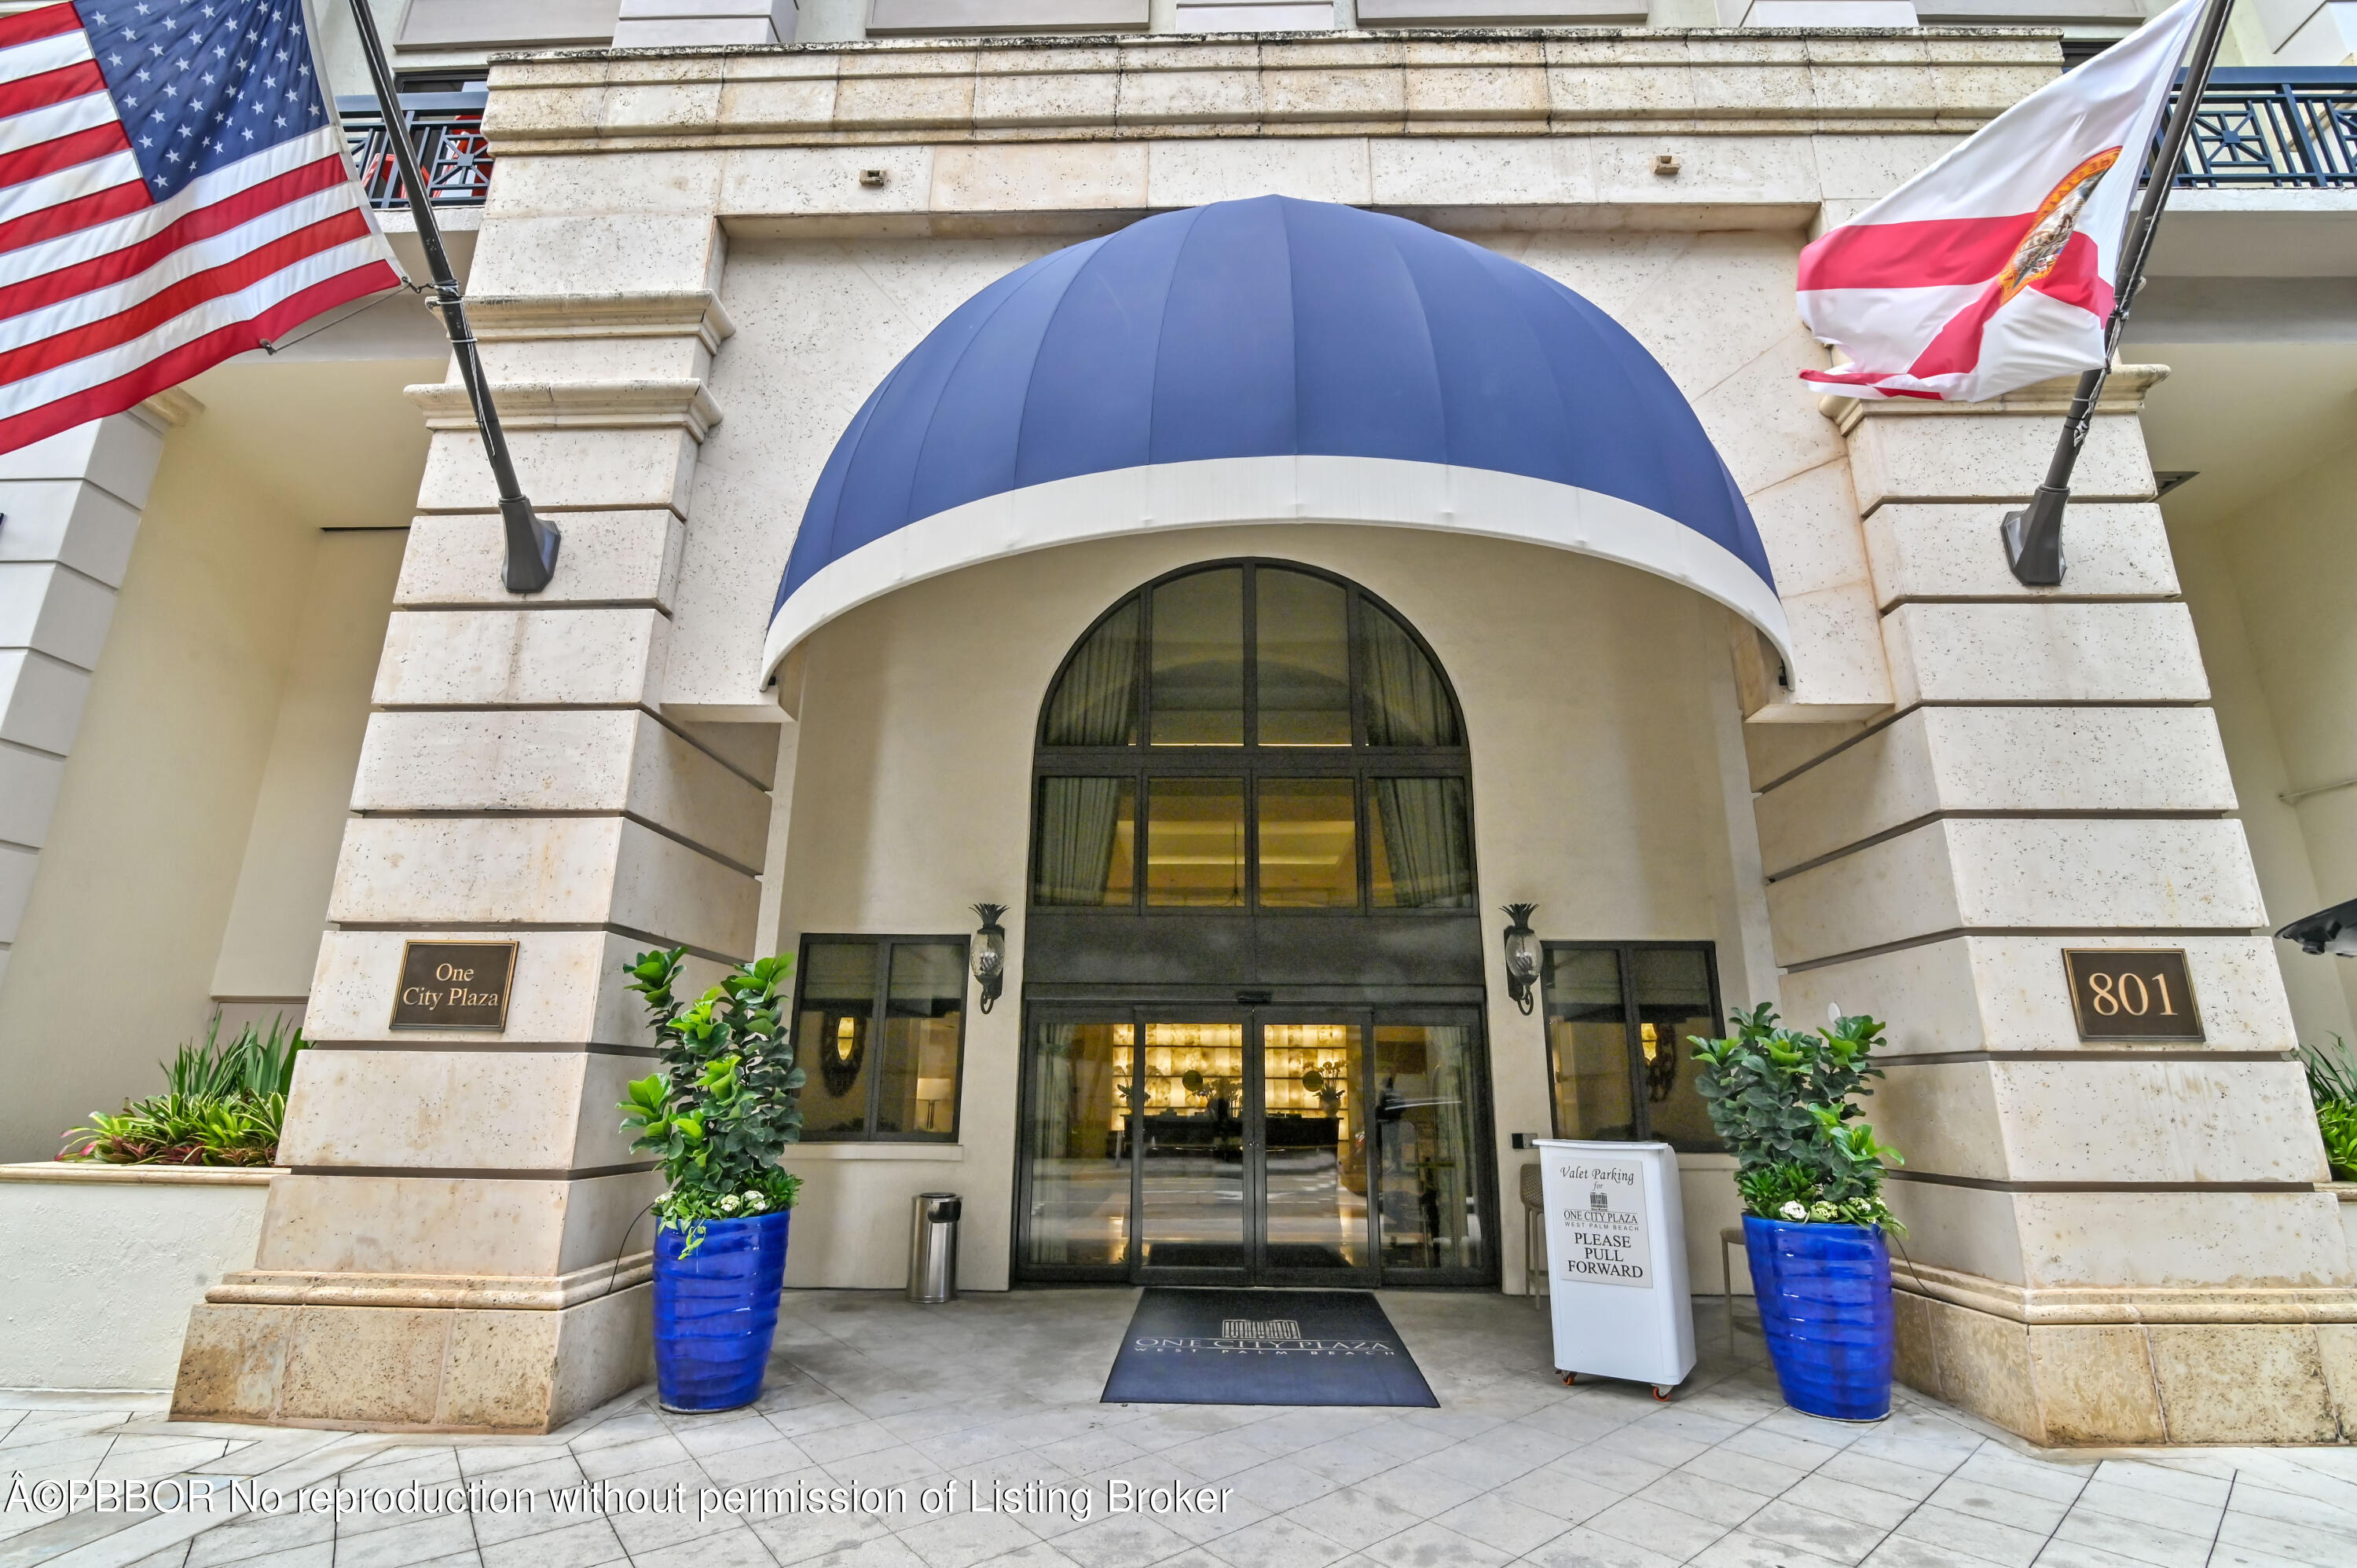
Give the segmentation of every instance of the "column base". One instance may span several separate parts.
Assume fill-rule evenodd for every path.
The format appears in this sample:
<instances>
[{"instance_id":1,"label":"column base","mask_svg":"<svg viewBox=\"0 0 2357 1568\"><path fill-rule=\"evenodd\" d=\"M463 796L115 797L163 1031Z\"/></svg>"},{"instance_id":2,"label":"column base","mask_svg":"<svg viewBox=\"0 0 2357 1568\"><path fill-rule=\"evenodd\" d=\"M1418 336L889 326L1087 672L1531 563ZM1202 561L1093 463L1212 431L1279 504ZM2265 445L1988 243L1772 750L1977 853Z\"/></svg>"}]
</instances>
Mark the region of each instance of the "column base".
<instances>
[{"instance_id":1,"label":"column base","mask_svg":"<svg viewBox=\"0 0 2357 1568\"><path fill-rule=\"evenodd\" d=\"M2357 1293L2347 1289L2028 1289L1953 1271L1920 1264L1894 1270L1899 1380L2039 1443L2060 1446L2336 1444L2357 1441Z\"/></svg>"},{"instance_id":2,"label":"column base","mask_svg":"<svg viewBox=\"0 0 2357 1568\"><path fill-rule=\"evenodd\" d=\"M651 1284L640 1283L575 1305L544 1309L267 1304L209 1300L192 1311L170 1410L173 1419L207 1419L336 1429L544 1434L647 1381L651 1376Z\"/></svg>"}]
</instances>

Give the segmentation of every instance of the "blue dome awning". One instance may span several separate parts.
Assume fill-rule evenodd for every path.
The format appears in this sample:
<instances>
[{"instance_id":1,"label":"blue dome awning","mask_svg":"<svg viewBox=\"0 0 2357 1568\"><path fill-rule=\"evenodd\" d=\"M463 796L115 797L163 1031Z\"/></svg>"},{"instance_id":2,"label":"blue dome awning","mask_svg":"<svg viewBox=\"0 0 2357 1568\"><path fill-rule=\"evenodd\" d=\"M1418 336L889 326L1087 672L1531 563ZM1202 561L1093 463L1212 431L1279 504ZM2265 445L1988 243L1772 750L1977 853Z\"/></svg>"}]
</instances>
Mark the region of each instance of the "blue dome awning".
<instances>
[{"instance_id":1,"label":"blue dome awning","mask_svg":"<svg viewBox=\"0 0 2357 1568\"><path fill-rule=\"evenodd\" d=\"M1154 527L1269 520L1364 521L1523 538L1625 562L1684 581L1743 614L1781 646L1788 639L1769 564L1747 505L1684 395L1638 341L1594 305L1529 266L1415 222L1344 206L1266 196L1163 214L1041 258L987 286L938 325L867 399L837 444L810 498L775 604L765 670L823 621L900 585L1010 552Z\"/></svg>"}]
</instances>

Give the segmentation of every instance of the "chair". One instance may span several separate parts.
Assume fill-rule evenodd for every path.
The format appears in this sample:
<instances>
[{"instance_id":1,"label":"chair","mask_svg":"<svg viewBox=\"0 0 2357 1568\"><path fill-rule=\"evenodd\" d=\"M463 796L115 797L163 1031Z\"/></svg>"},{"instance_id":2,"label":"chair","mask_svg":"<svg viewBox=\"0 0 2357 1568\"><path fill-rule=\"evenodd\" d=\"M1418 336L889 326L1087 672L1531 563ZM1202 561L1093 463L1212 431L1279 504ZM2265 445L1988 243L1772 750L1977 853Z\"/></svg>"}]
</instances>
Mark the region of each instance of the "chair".
<instances>
[{"instance_id":1,"label":"chair","mask_svg":"<svg viewBox=\"0 0 2357 1568\"><path fill-rule=\"evenodd\" d=\"M1729 1249L1746 1246L1744 1229L1739 1225L1722 1228L1719 1233L1722 1270L1722 1296L1731 1322L1731 1267Z\"/></svg>"},{"instance_id":2,"label":"chair","mask_svg":"<svg viewBox=\"0 0 2357 1568\"><path fill-rule=\"evenodd\" d=\"M1544 1226L1544 1203L1540 1165L1534 1162L1521 1166L1518 1189L1523 1211L1525 1254L1525 1293L1535 1308L1538 1305L1547 1275Z\"/></svg>"}]
</instances>

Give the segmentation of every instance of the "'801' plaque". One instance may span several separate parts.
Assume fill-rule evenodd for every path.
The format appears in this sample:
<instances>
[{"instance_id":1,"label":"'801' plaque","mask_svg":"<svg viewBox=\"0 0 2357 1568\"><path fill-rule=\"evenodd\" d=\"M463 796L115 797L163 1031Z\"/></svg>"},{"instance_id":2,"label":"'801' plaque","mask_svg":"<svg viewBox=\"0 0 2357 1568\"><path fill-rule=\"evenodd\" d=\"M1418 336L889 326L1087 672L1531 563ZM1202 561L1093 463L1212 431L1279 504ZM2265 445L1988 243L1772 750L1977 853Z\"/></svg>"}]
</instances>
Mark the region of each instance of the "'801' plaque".
<instances>
[{"instance_id":1,"label":"'801' plaque","mask_svg":"<svg viewBox=\"0 0 2357 1568\"><path fill-rule=\"evenodd\" d=\"M2079 1038L2088 1041L2202 1041L2206 1038L2193 992L2184 950L2081 949L2062 950Z\"/></svg>"}]
</instances>

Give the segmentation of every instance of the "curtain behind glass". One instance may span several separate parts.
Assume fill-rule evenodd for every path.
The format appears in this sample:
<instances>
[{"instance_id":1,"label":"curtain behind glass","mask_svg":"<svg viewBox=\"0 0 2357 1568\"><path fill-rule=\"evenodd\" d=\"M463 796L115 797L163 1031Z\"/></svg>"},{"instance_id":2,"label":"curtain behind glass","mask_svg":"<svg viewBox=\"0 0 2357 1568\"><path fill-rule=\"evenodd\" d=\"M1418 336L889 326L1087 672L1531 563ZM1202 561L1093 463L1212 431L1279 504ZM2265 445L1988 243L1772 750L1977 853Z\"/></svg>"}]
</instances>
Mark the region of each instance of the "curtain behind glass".
<instances>
[{"instance_id":1,"label":"curtain behind glass","mask_svg":"<svg viewBox=\"0 0 2357 1568\"><path fill-rule=\"evenodd\" d=\"M1077 649L1049 702L1043 741L1048 746L1128 746L1135 743L1140 604L1135 597L1114 613Z\"/></svg>"},{"instance_id":2,"label":"curtain behind glass","mask_svg":"<svg viewBox=\"0 0 2357 1568\"><path fill-rule=\"evenodd\" d=\"M1130 901L1129 875L1116 875L1116 846L1123 822L1135 821L1135 781L1119 778L1049 778L1039 780L1038 861L1034 902L1042 905L1096 907Z\"/></svg>"},{"instance_id":3,"label":"curtain behind glass","mask_svg":"<svg viewBox=\"0 0 2357 1568\"><path fill-rule=\"evenodd\" d=\"M1380 907L1472 908L1474 883L1464 779L1452 778L1371 779L1376 831L1374 902Z\"/></svg>"},{"instance_id":4,"label":"curtain behind glass","mask_svg":"<svg viewBox=\"0 0 2357 1568\"><path fill-rule=\"evenodd\" d=\"M1439 672L1416 642L1396 620L1372 604L1364 604L1361 617L1368 744L1380 746L1451 746L1462 744L1454 709Z\"/></svg>"}]
</instances>

